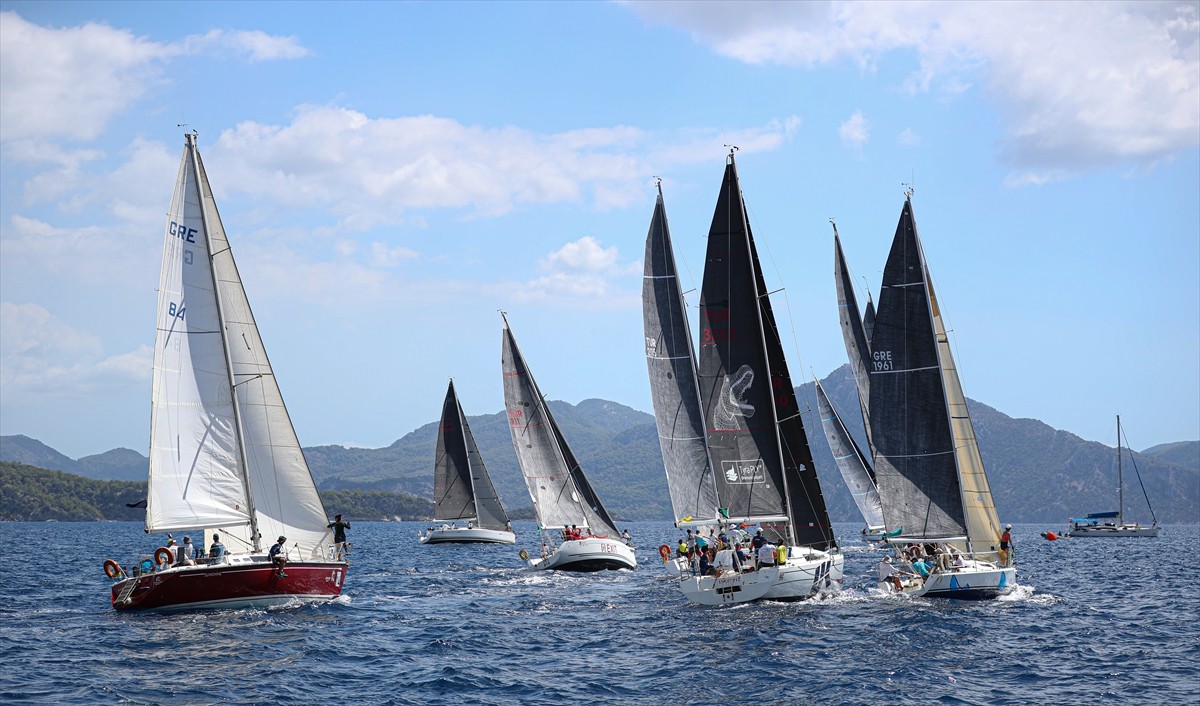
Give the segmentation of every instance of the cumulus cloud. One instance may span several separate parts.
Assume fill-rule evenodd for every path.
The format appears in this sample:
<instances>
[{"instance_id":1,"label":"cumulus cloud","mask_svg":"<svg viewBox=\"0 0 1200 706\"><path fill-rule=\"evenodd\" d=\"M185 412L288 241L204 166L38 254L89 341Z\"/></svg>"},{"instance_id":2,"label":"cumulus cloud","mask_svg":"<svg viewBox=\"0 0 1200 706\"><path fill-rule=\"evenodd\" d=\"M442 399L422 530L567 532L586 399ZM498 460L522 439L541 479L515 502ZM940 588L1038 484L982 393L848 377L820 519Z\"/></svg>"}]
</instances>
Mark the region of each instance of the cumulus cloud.
<instances>
[{"instance_id":1,"label":"cumulus cloud","mask_svg":"<svg viewBox=\"0 0 1200 706\"><path fill-rule=\"evenodd\" d=\"M1200 10L1195 3L1137 1L1093 3L1061 2L950 3L886 2L779 3L775 2L655 2L626 2L645 18L682 27L716 52L749 63L773 63L804 68L848 60L870 71L894 51L916 52L917 65L904 84L909 91L963 92L979 81L1004 118L1007 133L999 148L999 158L1014 168L1013 182L1040 183L1094 168L1123 163L1150 165L1200 145Z\"/></svg>"},{"instance_id":2,"label":"cumulus cloud","mask_svg":"<svg viewBox=\"0 0 1200 706\"><path fill-rule=\"evenodd\" d=\"M92 140L102 133L110 120L164 80L164 66L175 57L201 54L242 57L249 61L300 58L309 53L293 37L274 37L259 31L215 31L173 42L157 42L98 22L64 28L42 27L26 20L13 11L0 12L0 85L3 89L3 99L0 103L0 142L49 139ZM27 152L46 151L46 147L28 146L20 148Z\"/></svg>"},{"instance_id":3,"label":"cumulus cloud","mask_svg":"<svg viewBox=\"0 0 1200 706\"><path fill-rule=\"evenodd\" d=\"M223 162L223 180L253 197L292 207L320 206L338 215L340 230L364 230L405 217L410 210L456 207L468 212L467 217L495 217L527 204L576 203L600 210L624 206L644 198L648 178L673 165L709 161L732 139L745 153L773 149L799 130L799 119L789 118L754 127L723 131L712 127L666 135L623 126L543 134L514 127L483 127L436 116L373 117L343 107L310 105L300 107L293 121L285 126L245 122L221 134L206 156L210 163Z\"/></svg>"},{"instance_id":4,"label":"cumulus cloud","mask_svg":"<svg viewBox=\"0 0 1200 706\"><path fill-rule=\"evenodd\" d=\"M145 345L135 351L107 357L97 336L73 328L37 304L0 302L0 320L3 324L4 335L0 339L0 383L5 391L5 404L46 396L72 396L148 379L152 363L152 351Z\"/></svg>"},{"instance_id":5,"label":"cumulus cloud","mask_svg":"<svg viewBox=\"0 0 1200 706\"><path fill-rule=\"evenodd\" d=\"M852 149L860 155L863 148L869 139L870 135L870 124L863 115L861 110L856 110L839 128L839 136L843 144Z\"/></svg>"},{"instance_id":6,"label":"cumulus cloud","mask_svg":"<svg viewBox=\"0 0 1200 706\"><path fill-rule=\"evenodd\" d=\"M541 275L517 290L520 299L538 301L572 299L596 306L627 305L633 297L632 292L621 288L621 279L642 271L638 262L622 264L617 246L604 247L593 236L584 236L548 254L539 264Z\"/></svg>"}]
</instances>

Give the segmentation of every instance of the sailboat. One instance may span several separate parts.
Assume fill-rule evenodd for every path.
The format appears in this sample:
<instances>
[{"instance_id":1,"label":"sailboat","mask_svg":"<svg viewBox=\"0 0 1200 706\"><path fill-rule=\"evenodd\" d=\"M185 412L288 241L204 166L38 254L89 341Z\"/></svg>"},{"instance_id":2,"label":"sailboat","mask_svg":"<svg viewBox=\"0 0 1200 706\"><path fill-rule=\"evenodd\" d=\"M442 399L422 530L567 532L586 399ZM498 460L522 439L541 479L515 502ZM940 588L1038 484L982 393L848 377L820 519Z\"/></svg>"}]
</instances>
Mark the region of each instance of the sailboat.
<instances>
[{"instance_id":1,"label":"sailboat","mask_svg":"<svg viewBox=\"0 0 1200 706\"><path fill-rule=\"evenodd\" d=\"M633 547L622 539L611 516L592 487L562 434L512 334L506 315L502 312L502 366L505 402L513 444L530 495L542 538L540 555L532 558L526 549L521 549L520 556L532 569L589 572L610 569L634 569L637 565Z\"/></svg>"},{"instance_id":2,"label":"sailboat","mask_svg":"<svg viewBox=\"0 0 1200 706\"><path fill-rule=\"evenodd\" d=\"M491 481L451 380L446 394L439 429L434 468L434 491L435 497L434 522L443 523L419 534L419 544L453 543L490 543L511 544L515 543L515 534Z\"/></svg>"},{"instance_id":3,"label":"sailboat","mask_svg":"<svg viewBox=\"0 0 1200 706\"><path fill-rule=\"evenodd\" d=\"M870 463L853 438L845 424L837 413L820 382L814 379L819 413L825 435L836 464L857 506L867 525L862 532L863 540L873 543L881 541L886 535L883 518L883 511Z\"/></svg>"},{"instance_id":4,"label":"sailboat","mask_svg":"<svg viewBox=\"0 0 1200 706\"><path fill-rule=\"evenodd\" d=\"M873 324L874 310L869 298L866 318L860 318L857 301L836 225L831 221L834 232L835 256L834 274L839 311L839 322L855 382L860 411L868 444L869 455L862 452L854 442L847 429L817 382L819 407L824 428L837 464L866 522L862 535L865 542L877 543L886 535L873 467L870 460L875 455L871 437L869 402L869 377L866 364L870 358L869 326Z\"/></svg>"},{"instance_id":5,"label":"sailboat","mask_svg":"<svg viewBox=\"0 0 1200 706\"><path fill-rule=\"evenodd\" d=\"M915 225L910 190L906 197L886 264L870 343L871 359L869 391L871 438L875 448L875 470L887 531L897 533L886 540L897 548L895 564L886 556L880 567L880 588L922 596L988 600L1010 591L1016 582L1016 568L1000 561L1001 528L940 309ZM934 550L938 566L926 577L910 575L902 564L904 544ZM898 564L903 574L892 579Z\"/></svg>"},{"instance_id":6,"label":"sailboat","mask_svg":"<svg viewBox=\"0 0 1200 706\"><path fill-rule=\"evenodd\" d=\"M718 513L719 505L709 452L696 366L696 361L683 293L679 281L660 182L657 186L657 198L646 242L642 299L646 357L653 405L671 503L676 522L689 522L698 527L717 527L722 519ZM672 555L670 545L663 545L659 550L669 574L678 577L689 566L687 557Z\"/></svg>"},{"instance_id":7,"label":"sailboat","mask_svg":"<svg viewBox=\"0 0 1200 706\"><path fill-rule=\"evenodd\" d=\"M1125 522L1123 510L1124 506L1122 452L1122 432L1120 418L1118 414L1117 422L1118 511L1113 512L1090 513L1085 518L1070 518L1067 536L1072 537L1158 537L1158 524L1152 508L1149 508L1153 518L1152 525L1147 527L1136 522L1130 523ZM1149 506L1149 499L1138 473L1138 479Z\"/></svg>"},{"instance_id":8,"label":"sailboat","mask_svg":"<svg viewBox=\"0 0 1200 706\"><path fill-rule=\"evenodd\" d=\"M837 545L819 485L750 228L731 149L710 230L700 301L700 341L696 375L717 505L712 507L698 444L690 480L671 478L671 485L702 490L705 505L696 504L693 520L676 523L680 527L726 531L728 535L740 535L745 528L761 531L762 542L778 548L769 561L743 563L732 559L720 570L704 576L690 567L680 578L680 589L688 600L707 605L736 604L760 599L797 600L808 598L841 583L845 560ZM648 239L648 252L661 269L650 268L649 276L656 281L669 261L673 267L660 199ZM664 324L648 322L645 330L671 330L674 351L663 356L679 361L678 369L685 372L689 366L680 336L687 328L678 321ZM665 297L666 305L644 304L644 314L682 316L682 308ZM656 415L660 428L672 417L670 397L656 393ZM651 389L664 387L665 373L676 374L651 362ZM678 382L683 405L692 406L690 382Z\"/></svg>"},{"instance_id":9,"label":"sailboat","mask_svg":"<svg viewBox=\"0 0 1200 706\"><path fill-rule=\"evenodd\" d=\"M151 442L145 528L147 534L205 529L206 542L219 539L228 552L223 557L201 558L191 565L177 565L176 548L162 547L130 570L109 559L104 567L112 578L111 603L116 610L174 610L191 608L264 606L329 600L340 595L349 565L337 555L324 510L262 342L212 194L193 132L187 135L167 221L158 300L152 395ZM261 539L278 536L288 563L282 569L270 560Z\"/></svg>"}]
</instances>

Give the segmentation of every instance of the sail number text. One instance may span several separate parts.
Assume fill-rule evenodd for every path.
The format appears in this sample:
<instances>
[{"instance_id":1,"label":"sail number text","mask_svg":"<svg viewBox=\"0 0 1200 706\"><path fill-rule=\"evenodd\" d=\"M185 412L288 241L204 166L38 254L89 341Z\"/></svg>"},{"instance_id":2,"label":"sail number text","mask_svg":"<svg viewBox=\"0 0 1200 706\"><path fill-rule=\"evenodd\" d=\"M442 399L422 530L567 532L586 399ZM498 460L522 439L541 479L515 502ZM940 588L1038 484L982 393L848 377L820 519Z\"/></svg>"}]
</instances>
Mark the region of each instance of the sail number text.
<instances>
[{"instance_id":1,"label":"sail number text","mask_svg":"<svg viewBox=\"0 0 1200 706\"><path fill-rule=\"evenodd\" d=\"M892 353L889 349L888 351L873 351L873 360L874 371L888 371L893 369Z\"/></svg>"},{"instance_id":2,"label":"sail number text","mask_svg":"<svg viewBox=\"0 0 1200 706\"><path fill-rule=\"evenodd\" d=\"M195 243L195 236L198 232L197 229L184 226L172 221L169 224L169 234L190 243Z\"/></svg>"},{"instance_id":3,"label":"sail number text","mask_svg":"<svg viewBox=\"0 0 1200 706\"><path fill-rule=\"evenodd\" d=\"M174 318L183 319L187 308L174 302L170 302L168 308L168 313L169 317Z\"/></svg>"}]
</instances>

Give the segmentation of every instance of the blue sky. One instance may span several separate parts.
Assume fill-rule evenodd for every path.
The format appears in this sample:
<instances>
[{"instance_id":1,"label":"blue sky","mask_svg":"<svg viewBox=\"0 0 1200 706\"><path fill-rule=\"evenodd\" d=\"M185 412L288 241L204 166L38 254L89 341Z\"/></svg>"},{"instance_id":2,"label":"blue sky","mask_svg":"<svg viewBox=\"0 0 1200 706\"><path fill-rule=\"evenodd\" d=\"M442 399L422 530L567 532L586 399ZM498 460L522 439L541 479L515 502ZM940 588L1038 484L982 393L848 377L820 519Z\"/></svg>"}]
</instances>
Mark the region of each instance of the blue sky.
<instances>
[{"instance_id":1,"label":"blue sky","mask_svg":"<svg viewBox=\"0 0 1200 706\"><path fill-rule=\"evenodd\" d=\"M836 219L863 300L877 288L907 183L915 184L915 211L968 395L1014 417L1030 417L1111 446L1118 412L1134 447L1200 437L1200 3L640 3L146 3L0 2L0 433L31 435L75 458L122 446L146 453L155 301L164 224L185 131L195 128L225 226L301 443L382 447L438 415L450 376L469 415L502 410L499 309L503 309L545 395L570 402L602 397L650 412L640 319L641 255L660 176L681 269L698 286L707 233L729 143L736 145L745 195L797 383L845 363L832 278L831 216Z\"/></svg>"}]
</instances>

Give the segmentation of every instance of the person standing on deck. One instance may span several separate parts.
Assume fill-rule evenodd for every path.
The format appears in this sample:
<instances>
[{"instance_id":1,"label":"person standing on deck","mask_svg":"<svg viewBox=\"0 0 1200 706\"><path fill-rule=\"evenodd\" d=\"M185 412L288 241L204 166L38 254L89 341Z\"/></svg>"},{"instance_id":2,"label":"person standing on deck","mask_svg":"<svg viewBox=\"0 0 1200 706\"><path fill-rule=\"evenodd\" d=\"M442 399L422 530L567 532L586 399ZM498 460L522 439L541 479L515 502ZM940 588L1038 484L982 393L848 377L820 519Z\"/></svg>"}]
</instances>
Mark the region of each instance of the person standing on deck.
<instances>
[{"instance_id":1,"label":"person standing on deck","mask_svg":"<svg viewBox=\"0 0 1200 706\"><path fill-rule=\"evenodd\" d=\"M333 529L335 534L334 541L338 551L337 560L342 560L343 556L349 553L350 545L346 538L346 531L352 527L349 522L342 522L342 514L336 514L333 522L328 524L326 528Z\"/></svg>"},{"instance_id":2,"label":"person standing on deck","mask_svg":"<svg viewBox=\"0 0 1200 706\"><path fill-rule=\"evenodd\" d=\"M1010 565L1012 546L1011 530L1013 525L1007 523L1001 536L1000 543L999 557L1002 565L1006 566Z\"/></svg>"}]
</instances>

